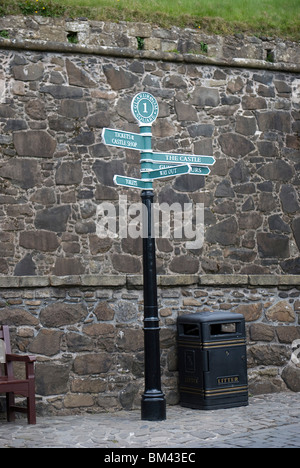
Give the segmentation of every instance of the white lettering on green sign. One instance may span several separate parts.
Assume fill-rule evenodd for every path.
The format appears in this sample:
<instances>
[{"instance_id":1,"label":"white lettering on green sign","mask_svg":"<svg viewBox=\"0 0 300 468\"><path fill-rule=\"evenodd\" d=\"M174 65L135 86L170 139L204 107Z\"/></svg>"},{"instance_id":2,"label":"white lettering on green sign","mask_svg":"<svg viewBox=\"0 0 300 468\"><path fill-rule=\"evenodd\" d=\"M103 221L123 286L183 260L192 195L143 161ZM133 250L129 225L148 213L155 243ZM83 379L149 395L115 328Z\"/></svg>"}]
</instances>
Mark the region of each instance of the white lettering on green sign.
<instances>
[{"instance_id":1,"label":"white lettering on green sign","mask_svg":"<svg viewBox=\"0 0 300 468\"><path fill-rule=\"evenodd\" d=\"M196 164L201 162L201 156L187 155L178 155L166 154L166 159L167 163L169 161L187 163L192 163Z\"/></svg>"},{"instance_id":2,"label":"white lettering on green sign","mask_svg":"<svg viewBox=\"0 0 300 468\"><path fill-rule=\"evenodd\" d=\"M153 153L150 158L149 156L142 158L142 161L146 161L159 163L178 164L185 164L198 165L196 164L205 165L213 165L215 162L215 158L211 156L197 155L182 154L162 153Z\"/></svg>"},{"instance_id":3,"label":"white lettering on green sign","mask_svg":"<svg viewBox=\"0 0 300 468\"><path fill-rule=\"evenodd\" d=\"M144 150L144 136L137 134L129 132L123 132L120 130L115 130L107 128L103 128L102 137L106 145L111 146L117 147L128 148L138 150Z\"/></svg>"},{"instance_id":4,"label":"white lettering on green sign","mask_svg":"<svg viewBox=\"0 0 300 468\"><path fill-rule=\"evenodd\" d=\"M126 177L125 183L129 185L137 187L138 184L136 180L132 179L127 179Z\"/></svg>"},{"instance_id":5,"label":"white lettering on green sign","mask_svg":"<svg viewBox=\"0 0 300 468\"><path fill-rule=\"evenodd\" d=\"M165 169L157 170L152 171L148 172L149 178L153 179L162 178L180 175L189 173L191 170L191 166L187 165L181 165L179 166L169 167Z\"/></svg>"},{"instance_id":6,"label":"white lettering on green sign","mask_svg":"<svg viewBox=\"0 0 300 468\"><path fill-rule=\"evenodd\" d=\"M136 148L137 147L137 143L138 142L134 141L134 136L129 134L116 132L114 138L112 138L112 144L117 146L121 145L120 146Z\"/></svg>"}]
</instances>

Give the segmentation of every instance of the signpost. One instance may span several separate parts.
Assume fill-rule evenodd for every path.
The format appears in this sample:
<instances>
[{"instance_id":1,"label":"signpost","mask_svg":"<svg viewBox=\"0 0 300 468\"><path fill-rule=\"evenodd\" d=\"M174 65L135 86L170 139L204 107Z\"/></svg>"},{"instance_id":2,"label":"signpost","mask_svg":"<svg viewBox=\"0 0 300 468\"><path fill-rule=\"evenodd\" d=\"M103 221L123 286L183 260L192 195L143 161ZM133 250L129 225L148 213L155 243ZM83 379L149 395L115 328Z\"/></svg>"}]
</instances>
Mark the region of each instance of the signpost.
<instances>
[{"instance_id":1,"label":"signpost","mask_svg":"<svg viewBox=\"0 0 300 468\"><path fill-rule=\"evenodd\" d=\"M152 206L154 197L153 190L153 181L159 179L185 174L200 175L207 175L211 172L209 166L215 164L215 159L211 156L180 154L153 153L151 146L152 133L151 126L158 116L159 108L157 101L150 93L142 92L134 97L131 104L131 110L140 127L140 134L104 128L102 134L103 140L106 145L141 151L141 179L137 179L119 175L114 175L114 184L142 190L142 203L146 206L147 219L144 225L143 244L144 316L145 386L141 404L141 414L142 420L161 421L166 419L166 405L165 396L161 389L159 325L157 294L156 259L155 250L155 240L152 236Z\"/></svg>"}]
</instances>

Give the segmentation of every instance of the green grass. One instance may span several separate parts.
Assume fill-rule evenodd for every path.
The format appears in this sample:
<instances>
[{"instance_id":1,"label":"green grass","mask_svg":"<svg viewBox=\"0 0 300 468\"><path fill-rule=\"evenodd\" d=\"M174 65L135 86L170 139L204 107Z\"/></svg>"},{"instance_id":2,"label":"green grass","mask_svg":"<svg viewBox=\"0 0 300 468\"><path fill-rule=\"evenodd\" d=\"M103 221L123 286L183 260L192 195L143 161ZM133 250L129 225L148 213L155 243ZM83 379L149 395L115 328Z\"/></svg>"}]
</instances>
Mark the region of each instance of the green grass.
<instances>
[{"instance_id":1,"label":"green grass","mask_svg":"<svg viewBox=\"0 0 300 468\"><path fill-rule=\"evenodd\" d=\"M1 0L0 9L0 14L19 14L78 17L83 16L93 20L126 21L134 22L139 21L153 23L166 28L173 26L196 28L208 33L223 34L245 33L254 35L275 36L296 40L300 40L300 0L167 0Z\"/></svg>"}]
</instances>

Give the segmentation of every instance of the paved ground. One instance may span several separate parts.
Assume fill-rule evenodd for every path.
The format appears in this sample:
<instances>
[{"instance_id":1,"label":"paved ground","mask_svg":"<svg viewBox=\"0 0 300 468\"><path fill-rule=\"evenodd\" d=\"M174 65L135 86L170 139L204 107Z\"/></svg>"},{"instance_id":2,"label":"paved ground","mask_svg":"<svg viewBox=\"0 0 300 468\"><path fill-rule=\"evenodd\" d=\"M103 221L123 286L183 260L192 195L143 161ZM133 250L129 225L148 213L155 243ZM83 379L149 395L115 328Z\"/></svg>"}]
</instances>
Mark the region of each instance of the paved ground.
<instances>
[{"instance_id":1,"label":"paved ground","mask_svg":"<svg viewBox=\"0 0 300 468\"><path fill-rule=\"evenodd\" d=\"M111 449L124 448L130 449L141 448L161 449L166 448L184 449L199 448L245 448L300 448L300 393L281 393L277 394L251 397L249 406L237 408L212 411L199 411L176 406L167 408L167 420L162 422L141 421L139 412L135 411L110 414L85 415L54 417L39 417L36 426L29 426L23 418L14 423L0 422L0 448L106 448ZM105 453L114 453L110 450Z\"/></svg>"}]
</instances>

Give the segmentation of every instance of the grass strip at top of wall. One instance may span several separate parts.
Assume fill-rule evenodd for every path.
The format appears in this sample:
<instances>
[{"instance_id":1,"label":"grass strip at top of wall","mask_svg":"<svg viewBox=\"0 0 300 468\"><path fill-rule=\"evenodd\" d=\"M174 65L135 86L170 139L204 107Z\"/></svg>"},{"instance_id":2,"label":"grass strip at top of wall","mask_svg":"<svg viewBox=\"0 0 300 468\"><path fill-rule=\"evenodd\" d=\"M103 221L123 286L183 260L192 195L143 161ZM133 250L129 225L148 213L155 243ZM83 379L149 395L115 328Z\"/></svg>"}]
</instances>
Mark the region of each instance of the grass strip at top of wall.
<instances>
[{"instance_id":1,"label":"grass strip at top of wall","mask_svg":"<svg viewBox=\"0 0 300 468\"><path fill-rule=\"evenodd\" d=\"M300 0L287 0L283 2L276 0L211 0L207 3L196 0L153 0L149 3L142 0L2 0L0 7L0 16L11 15L24 15L73 18L84 17L91 20L117 22L122 21L151 23L160 27L169 28L173 26L195 28L202 32L210 34L229 35L240 33L259 36L275 36L296 41L300 40Z\"/></svg>"}]
</instances>

